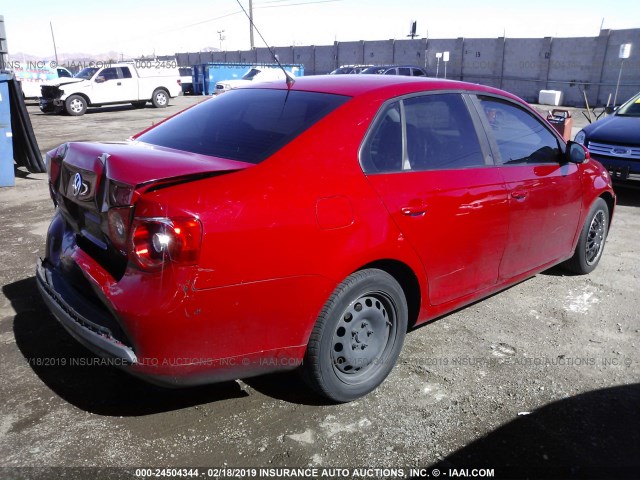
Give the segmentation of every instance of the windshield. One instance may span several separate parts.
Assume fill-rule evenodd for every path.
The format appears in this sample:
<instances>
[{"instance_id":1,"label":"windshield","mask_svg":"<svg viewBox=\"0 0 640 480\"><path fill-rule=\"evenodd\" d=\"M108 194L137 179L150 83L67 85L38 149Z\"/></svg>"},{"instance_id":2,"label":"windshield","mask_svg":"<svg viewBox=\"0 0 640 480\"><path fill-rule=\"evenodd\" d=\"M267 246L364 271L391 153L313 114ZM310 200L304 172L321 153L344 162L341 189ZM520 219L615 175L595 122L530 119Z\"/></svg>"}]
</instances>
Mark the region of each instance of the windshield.
<instances>
[{"instance_id":1,"label":"windshield","mask_svg":"<svg viewBox=\"0 0 640 480\"><path fill-rule=\"evenodd\" d=\"M170 119L137 138L138 141L189 152L253 163L260 163L346 101L349 97L323 93L266 89L240 89L233 90L204 102Z\"/></svg>"},{"instance_id":2,"label":"windshield","mask_svg":"<svg viewBox=\"0 0 640 480\"><path fill-rule=\"evenodd\" d=\"M636 117L640 117L640 94L638 94L620 107L616 113L616 115L625 116Z\"/></svg>"},{"instance_id":3,"label":"windshield","mask_svg":"<svg viewBox=\"0 0 640 480\"><path fill-rule=\"evenodd\" d=\"M96 72L96 71L100 69L93 67L88 67L83 69L75 75L75 78L80 78L88 80L90 80Z\"/></svg>"}]
</instances>

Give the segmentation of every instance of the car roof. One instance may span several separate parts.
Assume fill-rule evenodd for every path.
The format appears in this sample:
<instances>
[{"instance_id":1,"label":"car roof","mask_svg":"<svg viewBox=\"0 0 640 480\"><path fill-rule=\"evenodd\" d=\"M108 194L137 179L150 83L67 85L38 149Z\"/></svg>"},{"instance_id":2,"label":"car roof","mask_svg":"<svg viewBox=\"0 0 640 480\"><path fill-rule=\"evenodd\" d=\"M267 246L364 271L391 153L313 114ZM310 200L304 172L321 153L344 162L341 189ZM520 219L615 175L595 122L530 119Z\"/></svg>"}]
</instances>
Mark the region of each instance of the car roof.
<instances>
[{"instance_id":1,"label":"car roof","mask_svg":"<svg viewBox=\"0 0 640 480\"><path fill-rule=\"evenodd\" d=\"M521 99L505 91L482 85L459 81L425 77L377 75L316 75L318 76L296 77L291 90L306 91L343 95L354 97L370 93L377 93L391 97L406 94L424 91L474 91L501 95L524 103ZM240 88L262 88L287 89L286 83L282 81L249 85Z\"/></svg>"}]
</instances>

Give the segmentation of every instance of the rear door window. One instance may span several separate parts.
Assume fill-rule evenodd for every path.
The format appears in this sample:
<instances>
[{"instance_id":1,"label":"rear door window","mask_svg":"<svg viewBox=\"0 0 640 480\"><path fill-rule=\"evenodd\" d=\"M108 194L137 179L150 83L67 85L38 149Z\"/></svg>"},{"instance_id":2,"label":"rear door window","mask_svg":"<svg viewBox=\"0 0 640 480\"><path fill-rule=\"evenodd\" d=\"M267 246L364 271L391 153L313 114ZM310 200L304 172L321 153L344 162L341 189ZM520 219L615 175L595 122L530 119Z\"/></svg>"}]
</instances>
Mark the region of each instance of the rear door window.
<instances>
[{"instance_id":1,"label":"rear door window","mask_svg":"<svg viewBox=\"0 0 640 480\"><path fill-rule=\"evenodd\" d=\"M129 68L127 67L119 67L120 73L121 73L120 78L132 78L132 76Z\"/></svg>"},{"instance_id":2,"label":"rear door window","mask_svg":"<svg viewBox=\"0 0 640 480\"><path fill-rule=\"evenodd\" d=\"M387 104L378 116L361 150L360 157L362 166L366 173L383 173L392 172L455 169L485 166L484 155L472 120L466 105L460 94L431 94L410 97Z\"/></svg>"}]
</instances>

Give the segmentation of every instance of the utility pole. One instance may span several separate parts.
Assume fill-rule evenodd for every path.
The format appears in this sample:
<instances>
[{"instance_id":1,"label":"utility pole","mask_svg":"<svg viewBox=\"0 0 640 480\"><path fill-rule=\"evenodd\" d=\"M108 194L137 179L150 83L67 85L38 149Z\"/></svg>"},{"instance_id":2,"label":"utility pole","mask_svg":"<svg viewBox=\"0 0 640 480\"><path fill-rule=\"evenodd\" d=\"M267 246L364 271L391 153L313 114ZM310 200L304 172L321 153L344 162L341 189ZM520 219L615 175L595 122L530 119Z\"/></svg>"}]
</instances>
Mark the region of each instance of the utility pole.
<instances>
[{"instance_id":1,"label":"utility pole","mask_svg":"<svg viewBox=\"0 0 640 480\"><path fill-rule=\"evenodd\" d=\"M57 51L54 34L51 20L50 22L50 27L52 36L54 51L56 63L57 64L59 63L58 58Z\"/></svg>"},{"instance_id":2,"label":"utility pole","mask_svg":"<svg viewBox=\"0 0 640 480\"><path fill-rule=\"evenodd\" d=\"M249 0L249 9L250 29L250 48L254 50L254 34L253 29L254 31L253 15L252 0Z\"/></svg>"}]
</instances>

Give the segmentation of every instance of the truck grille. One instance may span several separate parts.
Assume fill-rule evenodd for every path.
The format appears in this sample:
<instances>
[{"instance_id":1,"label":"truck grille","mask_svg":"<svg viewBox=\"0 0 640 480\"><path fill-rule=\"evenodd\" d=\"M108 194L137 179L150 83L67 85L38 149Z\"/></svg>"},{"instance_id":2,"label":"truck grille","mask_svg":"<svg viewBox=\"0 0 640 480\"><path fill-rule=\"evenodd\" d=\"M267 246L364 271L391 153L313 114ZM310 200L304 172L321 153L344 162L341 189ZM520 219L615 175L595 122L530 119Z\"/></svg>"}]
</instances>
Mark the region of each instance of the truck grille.
<instances>
[{"instance_id":1,"label":"truck grille","mask_svg":"<svg viewBox=\"0 0 640 480\"><path fill-rule=\"evenodd\" d=\"M616 145L600 143L590 141L588 144L588 148L591 153L595 155L631 160L640 161L640 146L636 146Z\"/></svg>"}]
</instances>

